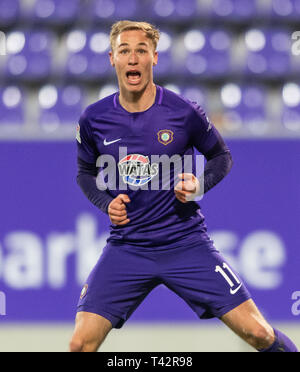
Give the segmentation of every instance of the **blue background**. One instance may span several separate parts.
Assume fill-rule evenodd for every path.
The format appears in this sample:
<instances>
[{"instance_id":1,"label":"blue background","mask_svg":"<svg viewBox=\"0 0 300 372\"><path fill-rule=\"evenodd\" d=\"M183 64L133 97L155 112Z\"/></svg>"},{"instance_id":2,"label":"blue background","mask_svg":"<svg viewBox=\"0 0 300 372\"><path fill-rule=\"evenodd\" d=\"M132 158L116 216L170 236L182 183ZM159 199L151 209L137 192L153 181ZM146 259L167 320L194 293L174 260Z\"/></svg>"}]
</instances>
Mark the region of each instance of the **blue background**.
<instances>
[{"instance_id":1,"label":"blue background","mask_svg":"<svg viewBox=\"0 0 300 372\"><path fill-rule=\"evenodd\" d=\"M6 294L7 315L2 322L29 321L73 321L75 315L77 301L84 282L80 283L76 275L77 255L71 252L66 260L65 273L65 282L56 288L49 282L47 269L49 262L47 247L50 238L54 233L75 235L76 221L81 215L88 216L97 224L97 238L103 235L97 246L100 254L103 247L103 237L107 236L109 220L107 216L98 211L84 196L76 183L76 144L68 142L7 142L0 145L0 167L2 175L0 185L0 290ZM300 182L299 167L300 159L300 140L227 140L233 156L234 165L230 174L218 185L208 193L200 203L207 222L209 232L213 234L220 232L232 232L236 238L235 246L232 247L232 255L238 262L241 258L241 246L249 234L266 230L279 238L283 245L285 258L276 269L283 280L272 289L260 288L244 279L258 306L270 320L296 320L291 311L293 291L299 290L300 280L299 268L300 264L299 246L300 236ZM20 250L13 249L8 236L17 232L28 232L37 237L41 244L41 280L26 288L16 288L8 278L9 259L13 256L22 262L26 249L21 245ZM131 317L129 321L195 321L197 317L180 298L162 286L153 291ZM20 272L26 274L26 266L21 268ZM78 246L78 235L74 244ZM266 267L266 271L274 269Z\"/></svg>"}]
</instances>

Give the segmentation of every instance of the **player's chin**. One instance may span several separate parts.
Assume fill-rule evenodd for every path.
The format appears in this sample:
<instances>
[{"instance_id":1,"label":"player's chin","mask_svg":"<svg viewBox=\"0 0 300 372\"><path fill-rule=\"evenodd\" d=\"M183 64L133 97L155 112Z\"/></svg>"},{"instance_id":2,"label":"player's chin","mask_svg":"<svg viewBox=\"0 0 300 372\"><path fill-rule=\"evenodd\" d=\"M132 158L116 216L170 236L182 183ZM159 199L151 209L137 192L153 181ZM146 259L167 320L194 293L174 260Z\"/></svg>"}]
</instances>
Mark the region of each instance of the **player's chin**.
<instances>
[{"instance_id":1,"label":"player's chin","mask_svg":"<svg viewBox=\"0 0 300 372\"><path fill-rule=\"evenodd\" d=\"M135 84L131 84L127 82L126 84L126 88L128 91L138 93L143 91L145 86L146 85L141 82Z\"/></svg>"}]
</instances>

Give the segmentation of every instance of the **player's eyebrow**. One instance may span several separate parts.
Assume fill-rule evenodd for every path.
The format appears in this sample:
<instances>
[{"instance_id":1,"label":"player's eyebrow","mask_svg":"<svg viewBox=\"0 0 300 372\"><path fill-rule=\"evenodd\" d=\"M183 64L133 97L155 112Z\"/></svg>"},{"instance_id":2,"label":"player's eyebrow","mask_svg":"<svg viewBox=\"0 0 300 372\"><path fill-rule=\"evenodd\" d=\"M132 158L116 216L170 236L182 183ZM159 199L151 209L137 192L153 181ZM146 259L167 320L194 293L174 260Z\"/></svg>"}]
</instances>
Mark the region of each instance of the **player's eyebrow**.
<instances>
[{"instance_id":1,"label":"player's eyebrow","mask_svg":"<svg viewBox=\"0 0 300 372\"><path fill-rule=\"evenodd\" d=\"M148 46L145 42L141 42L136 45L141 46L143 46L148 47ZM127 43L122 43L117 47L119 48L125 46L129 46L129 44Z\"/></svg>"}]
</instances>

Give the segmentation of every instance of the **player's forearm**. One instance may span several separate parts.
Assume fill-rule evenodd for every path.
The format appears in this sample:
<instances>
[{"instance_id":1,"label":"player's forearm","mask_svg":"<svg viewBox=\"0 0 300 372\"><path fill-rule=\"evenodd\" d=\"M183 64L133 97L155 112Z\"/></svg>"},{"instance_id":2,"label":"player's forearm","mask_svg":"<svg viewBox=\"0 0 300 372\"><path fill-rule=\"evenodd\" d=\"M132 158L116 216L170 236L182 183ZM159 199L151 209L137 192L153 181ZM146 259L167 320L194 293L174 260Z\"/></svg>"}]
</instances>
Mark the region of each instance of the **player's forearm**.
<instances>
[{"instance_id":1,"label":"player's forearm","mask_svg":"<svg viewBox=\"0 0 300 372\"><path fill-rule=\"evenodd\" d=\"M77 182L83 192L90 201L98 208L102 211L107 214L108 212L108 206L113 199L107 192L98 189L96 183L96 176L97 172L96 167L85 162L82 159L78 158L78 167Z\"/></svg>"},{"instance_id":2,"label":"player's forearm","mask_svg":"<svg viewBox=\"0 0 300 372\"><path fill-rule=\"evenodd\" d=\"M231 155L229 151L227 151L216 156L208 160L205 166L204 173L204 194L211 189L219 183L230 171L233 165L233 161Z\"/></svg>"}]
</instances>

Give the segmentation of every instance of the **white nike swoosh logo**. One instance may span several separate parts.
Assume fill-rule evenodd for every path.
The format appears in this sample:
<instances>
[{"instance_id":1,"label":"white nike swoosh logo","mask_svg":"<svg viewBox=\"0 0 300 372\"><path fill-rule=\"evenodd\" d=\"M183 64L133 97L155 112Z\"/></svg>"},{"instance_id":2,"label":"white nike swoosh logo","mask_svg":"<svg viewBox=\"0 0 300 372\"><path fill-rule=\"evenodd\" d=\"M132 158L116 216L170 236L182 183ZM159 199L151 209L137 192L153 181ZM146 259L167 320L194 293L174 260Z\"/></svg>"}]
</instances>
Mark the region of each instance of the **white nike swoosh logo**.
<instances>
[{"instance_id":1,"label":"white nike swoosh logo","mask_svg":"<svg viewBox=\"0 0 300 372\"><path fill-rule=\"evenodd\" d=\"M242 285L242 282L237 288L233 290L234 289L230 289L230 293L233 295L234 294L239 290Z\"/></svg>"},{"instance_id":2,"label":"white nike swoosh logo","mask_svg":"<svg viewBox=\"0 0 300 372\"><path fill-rule=\"evenodd\" d=\"M121 138L111 141L106 141L106 138L103 143L104 143L105 146L107 146L116 142L120 141L122 139Z\"/></svg>"}]
</instances>

